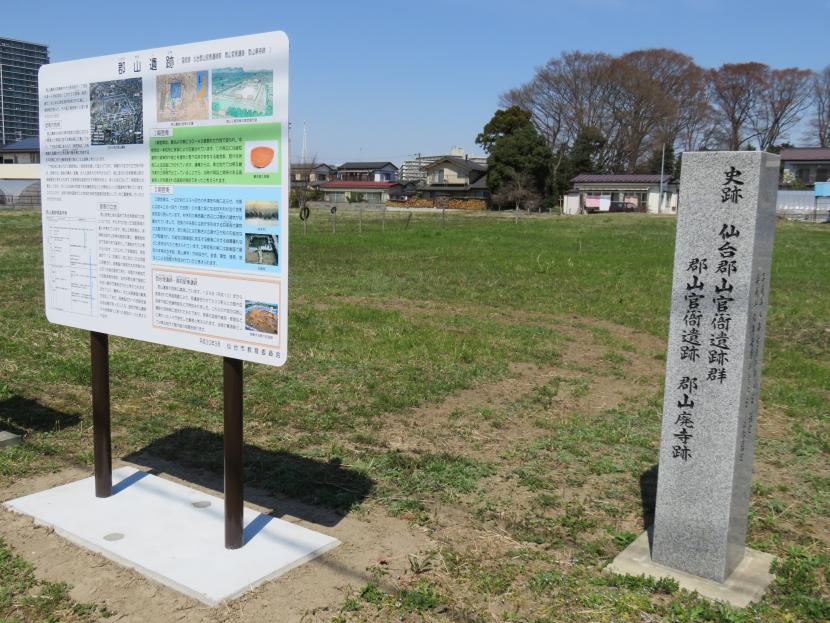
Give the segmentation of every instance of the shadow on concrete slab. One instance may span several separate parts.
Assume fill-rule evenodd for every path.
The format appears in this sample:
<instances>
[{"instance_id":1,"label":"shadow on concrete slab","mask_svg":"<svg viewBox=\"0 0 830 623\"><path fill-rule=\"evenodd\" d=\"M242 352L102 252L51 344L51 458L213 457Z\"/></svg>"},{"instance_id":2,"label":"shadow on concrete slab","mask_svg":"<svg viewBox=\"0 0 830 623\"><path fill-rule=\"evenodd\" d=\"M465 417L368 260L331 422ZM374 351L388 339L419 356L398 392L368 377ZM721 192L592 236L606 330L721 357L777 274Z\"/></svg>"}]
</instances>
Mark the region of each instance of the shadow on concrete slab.
<instances>
[{"instance_id":1,"label":"shadow on concrete slab","mask_svg":"<svg viewBox=\"0 0 830 623\"><path fill-rule=\"evenodd\" d=\"M140 480L151 474L150 472L138 471L132 475L121 480L113 485L112 490L112 495L115 495L131 486Z\"/></svg>"},{"instance_id":2,"label":"shadow on concrete slab","mask_svg":"<svg viewBox=\"0 0 830 623\"><path fill-rule=\"evenodd\" d=\"M649 548L652 544L652 536L653 532L652 527L654 523L658 474L658 466L656 463L640 475L640 489L643 523L643 529L648 531L649 537Z\"/></svg>"},{"instance_id":3,"label":"shadow on concrete slab","mask_svg":"<svg viewBox=\"0 0 830 623\"><path fill-rule=\"evenodd\" d=\"M289 515L323 526L333 526L369 495L376 483L360 472L342 466L339 462L317 460L282 451L271 451L246 443L243 450L245 489L245 501L275 509L271 515L278 517ZM193 427L186 427L158 440L131 454L123 457L125 461L148 468L155 474L165 473L176 478L222 493L223 489L223 438L221 434Z\"/></svg>"},{"instance_id":4,"label":"shadow on concrete slab","mask_svg":"<svg viewBox=\"0 0 830 623\"><path fill-rule=\"evenodd\" d=\"M33 432L50 432L73 426L79 423L82 419L76 414L68 414L43 405L36 401L17 395L0 401L0 430L5 430L18 435L24 436Z\"/></svg>"}]
</instances>

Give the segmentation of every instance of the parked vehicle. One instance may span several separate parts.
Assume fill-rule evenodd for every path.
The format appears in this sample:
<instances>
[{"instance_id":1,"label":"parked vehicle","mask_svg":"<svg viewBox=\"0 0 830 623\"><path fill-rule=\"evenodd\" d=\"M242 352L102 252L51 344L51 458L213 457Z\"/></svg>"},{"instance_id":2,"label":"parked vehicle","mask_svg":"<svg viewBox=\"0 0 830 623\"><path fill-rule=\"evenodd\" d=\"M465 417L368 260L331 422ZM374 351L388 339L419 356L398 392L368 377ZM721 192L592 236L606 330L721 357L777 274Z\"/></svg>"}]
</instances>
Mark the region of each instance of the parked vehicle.
<instances>
[{"instance_id":1,"label":"parked vehicle","mask_svg":"<svg viewBox=\"0 0 830 623\"><path fill-rule=\"evenodd\" d=\"M609 208L609 212L636 212L636 206L631 203L619 201L612 201Z\"/></svg>"}]
</instances>

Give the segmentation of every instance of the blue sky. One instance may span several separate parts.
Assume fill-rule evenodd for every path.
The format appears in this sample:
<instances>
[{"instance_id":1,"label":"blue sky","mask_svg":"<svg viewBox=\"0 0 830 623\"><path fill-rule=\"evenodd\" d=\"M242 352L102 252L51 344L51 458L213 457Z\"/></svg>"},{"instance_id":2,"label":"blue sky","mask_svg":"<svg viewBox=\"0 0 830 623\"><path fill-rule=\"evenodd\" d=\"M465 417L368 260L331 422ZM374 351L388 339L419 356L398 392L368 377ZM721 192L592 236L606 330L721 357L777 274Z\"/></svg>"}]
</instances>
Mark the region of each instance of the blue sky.
<instances>
[{"instance_id":1,"label":"blue sky","mask_svg":"<svg viewBox=\"0 0 830 623\"><path fill-rule=\"evenodd\" d=\"M285 30L292 44L290 112L294 154L300 153L303 121L307 122L309 150L320 161L338 163L347 160L403 160L416 153L446 153L454 144L476 154L475 136L494 113L500 93L529 79L538 65L566 50L602 51L614 54L649 47L669 47L691 55L702 67L752 60L778 67L798 66L818 70L830 62L827 32L830 0L806 0L793 6L779 0L573 0L569 2L532 0L416 0L384 3L361 0L287 2L276 0L237 2L230 0L109 0L4 2L0 14L0 35L49 44L53 62L271 30Z\"/></svg>"}]
</instances>

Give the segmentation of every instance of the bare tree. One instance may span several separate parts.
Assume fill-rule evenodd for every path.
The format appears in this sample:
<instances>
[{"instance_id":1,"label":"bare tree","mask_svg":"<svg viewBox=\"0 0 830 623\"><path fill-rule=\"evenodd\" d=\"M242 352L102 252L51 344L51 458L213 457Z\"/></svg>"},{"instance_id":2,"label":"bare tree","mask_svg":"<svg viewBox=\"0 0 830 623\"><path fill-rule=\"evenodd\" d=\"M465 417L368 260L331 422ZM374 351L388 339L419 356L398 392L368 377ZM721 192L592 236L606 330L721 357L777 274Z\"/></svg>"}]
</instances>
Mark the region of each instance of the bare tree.
<instances>
[{"instance_id":1,"label":"bare tree","mask_svg":"<svg viewBox=\"0 0 830 623\"><path fill-rule=\"evenodd\" d=\"M683 144L694 143L687 148L698 147L697 138L708 139L711 113L706 97L704 72L690 57L668 49L652 49L632 52L617 58L599 53L566 52L537 69L533 80L504 94L501 99L502 106L517 105L531 112L533 122L554 153L551 175L556 179L568 149L586 128L596 128L604 138L602 150L595 155L598 169L632 171L640 165L644 154L659 144L679 141L682 134Z\"/></svg>"},{"instance_id":2,"label":"bare tree","mask_svg":"<svg viewBox=\"0 0 830 623\"><path fill-rule=\"evenodd\" d=\"M619 125L623 160L627 173L636 171L644 155L664 144L673 145L680 131L697 110L694 104L705 98L703 72L689 56L667 49L645 49L624 54L615 61L613 74L617 88L612 106Z\"/></svg>"},{"instance_id":3,"label":"bare tree","mask_svg":"<svg viewBox=\"0 0 830 623\"><path fill-rule=\"evenodd\" d=\"M307 202L316 199L320 194L318 190L313 185L314 180L311 179L314 170L318 165L317 155L315 153L308 162L301 163L297 163L298 171L303 177L302 184L298 184L292 187L290 193L294 196L290 198L290 203L301 209L305 207ZM292 170L288 178L292 179L295 176Z\"/></svg>"},{"instance_id":4,"label":"bare tree","mask_svg":"<svg viewBox=\"0 0 830 623\"><path fill-rule=\"evenodd\" d=\"M756 135L746 133L756 112L765 83L768 66L761 63L750 62L737 64L724 64L720 68L709 71L708 76L710 99L715 109L717 122L723 133L725 146L730 150L738 150Z\"/></svg>"},{"instance_id":5,"label":"bare tree","mask_svg":"<svg viewBox=\"0 0 830 623\"><path fill-rule=\"evenodd\" d=\"M776 144L779 138L783 136L801 120L802 115L812 102L813 96L812 86L813 72L797 68L768 70L757 103L757 109L751 124L757 139L759 149L764 150Z\"/></svg>"},{"instance_id":6,"label":"bare tree","mask_svg":"<svg viewBox=\"0 0 830 623\"><path fill-rule=\"evenodd\" d=\"M501 96L501 104L506 107L517 105L531 112L533 123L555 154L561 147L570 145L584 127L598 127L607 137L615 134L613 127L614 120L609 113L609 104L616 86L611 79L613 57L600 53L567 52L538 68L535 77L528 83Z\"/></svg>"},{"instance_id":7,"label":"bare tree","mask_svg":"<svg viewBox=\"0 0 830 623\"><path fill-rule=\"evenodd\" d=\"M660 125L663 142L667 145L673 145L681 151L698 149L709 144L711 138L714 118L712 107L709 101L706 88L706 72L689 57L670 50L658 50L665 58L663 73L668 75L659 81L666 95L673 101L674 113L661 120Z\"/></svg>"},{"instance_id":8,"label":"bare tree","mask_svg":"<svg viewBox=\"0 0 830 623\"><path fill-rule=\"evenodd\" d=\"M563 121L566 113L564 105L557 93L548 90L548 85L537 77L530 82L515 89L509 91L500 97L500 104L506 108L516 105L531 113L531 119L540 135L544 137L549 146L553 149L559 144L562 137Z\"/></svg>"},{"instance_id":9,"label":"bare tree","mask_svg":"<svg viewBox=\"0 0 830 623\"><path fill-rule=\"evenodd\" d=\"M512 205L517 213L521 209L525 209L529 211L541 205L541 198L539 194L536 190L535 181L532 176L523 171L511 170L509 179L501 184L498 191L493 197L493 201L499 206Z\"/></svg>"},{"instance_id":10,"label":"bare tree","mask_svg":"<svg viewBox=\"0 0 830 623\"><path fill-rule=\"evenodd\" d=\"M552 150L551 179L561 188L571 149L580 134L588 128L602 136L601 146L592 156L592 167L598 171L637 172L644 167L649 155L669 145L677 152L706 148L744 149L753 144L764 150L779 142L798 123L814 97L817 103L815 124L821 144L830 144L830 67L816 79L813 94L810 88L811 72L795 68L773 70L761 63L726 64L717 69L703 70L691 57L673 50L661 48L638 50L615 57L600 53L566 52L539 67L531 81L504 94L500 99L503 106L516 105L530 112L532 122Z\"/></svg>"},{"instance_id":11,"label":"bare tree","mask_svg":"<svg viewBox=\"0 0 830 623\"><path fill-rule=\"evenodd\" d=\"M813 84L814 94L814 103L815 115L812 121L812 125L816 133L816 137L820 146L825 148L830 147L830 64L823 71L815 75Z\"/></svg>"},{"instance_id":12,"label":"bare tree","mask_svg":"<svg viewBox=\"0 0 830 623\"><path fill-rule=\"evenodd\" d=\"M717 122L714 110L705 95L690 105L684 112L685 118L679 129L676 142L680 151L692 151L712 147L717 131Z\"/></svg>"},{"instance_id":13,"label":"bare tree","mask_svg":"<svg viewBox=\"0 0 830 623\"><path fill-rule=\"evenodd\" d=\"M531 112L531 118L538 131L545 139L553 154L550 167L550 190L555 191L556 184L561 182L561 170L566 161L567 151L585 127L597 127L606 136L614 136L616 132L609 105L616 87L611 79L612 56L606 54L594 53L568 52L540 67L531 81L502 95L501 104L505 107L517 105ZM598 163L603 167L614 158L610 149L597 156Z\"/></svg>"}]
</instances>

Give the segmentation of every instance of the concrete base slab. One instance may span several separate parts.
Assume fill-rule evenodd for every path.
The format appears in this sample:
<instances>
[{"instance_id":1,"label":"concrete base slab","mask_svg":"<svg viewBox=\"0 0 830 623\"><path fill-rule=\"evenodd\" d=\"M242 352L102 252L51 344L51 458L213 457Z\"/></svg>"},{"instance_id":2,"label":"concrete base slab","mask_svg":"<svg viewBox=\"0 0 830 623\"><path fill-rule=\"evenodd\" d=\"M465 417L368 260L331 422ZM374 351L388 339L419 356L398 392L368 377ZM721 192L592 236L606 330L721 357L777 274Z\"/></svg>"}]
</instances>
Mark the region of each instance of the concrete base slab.
<instances>
[{"instance_id":1,"label":"concrete base slab","mask_svg":"<svg viewBox=\"0 0 830 623\"><path fill-rule=\"evenodd\" d=\"M635 576L644 576L656 579L671 578L677 581L680 587L691 592L695 591L702 596L713 600L725 602L740 609L760 600L774 577L770 572L770 567L775 557L769 554L746 548L743 560L723 584L652 562L651 557L648 532L644 532L605 568L603 572Z\"/></svg>"},{"instance_id":2,"label":"concrete base slab","mask_svg":"<svg viewBox=\"0 0 830 623\"><path fill-rule=\"evenodd\" d=\"M18 445L22 440L21 436L12 433L7 431L0 431L0 449L12 447Z\"/></svg>"},{"instance_id":3,"label":"concrete base slab","mask_svg":"<svg viewBox=\"0 0 830 623\"><path fill-rule=\"evenodd\" d=\"M67 539L212 606L216 605L306 562L339 545L338 540L291 523L244 508L244 546L236 551L224 548L224 503L222 499L129 467L122 467L113 471L113 495L109 498L97 499L94 494L94 478L89 478L6 502L9 509L34 517L36 523L48 526Z\"/></svg>"}]
</instances>

